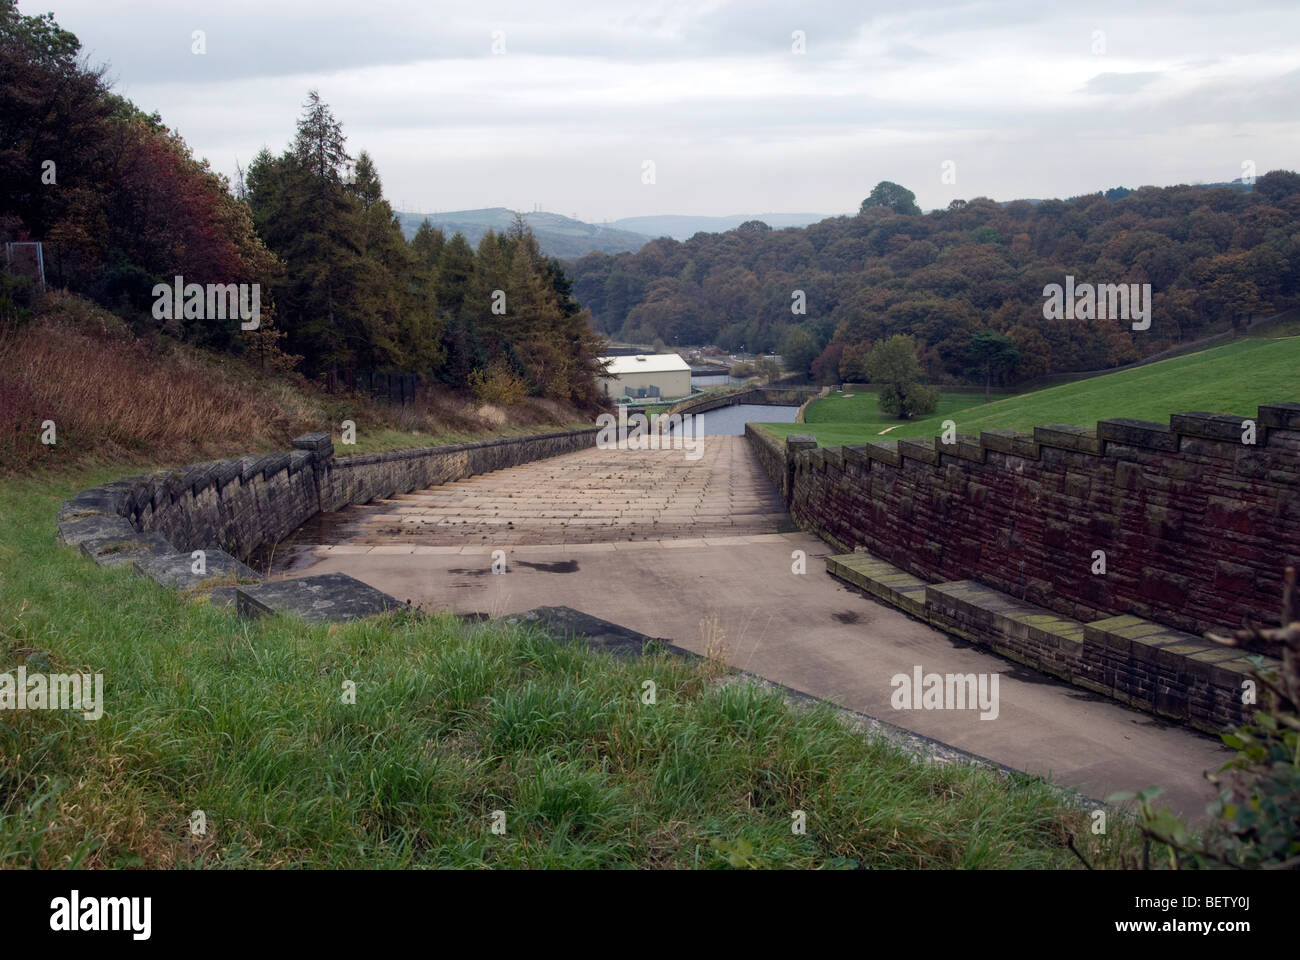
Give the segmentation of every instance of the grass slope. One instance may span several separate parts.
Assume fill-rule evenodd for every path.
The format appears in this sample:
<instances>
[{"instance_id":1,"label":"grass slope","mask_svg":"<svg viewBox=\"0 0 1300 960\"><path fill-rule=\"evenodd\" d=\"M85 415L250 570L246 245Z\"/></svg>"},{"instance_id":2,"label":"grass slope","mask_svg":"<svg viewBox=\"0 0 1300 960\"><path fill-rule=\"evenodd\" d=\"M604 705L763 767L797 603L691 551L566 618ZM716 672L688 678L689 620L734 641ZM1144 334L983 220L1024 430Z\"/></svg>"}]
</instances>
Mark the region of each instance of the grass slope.
<instances>
[{"instance_id":1,"label":"grass slope","mask_svg":"<svg viewBox=\"0 0 1300 960\"><path fill-rule=\"evenodd\" d=\"M795 711L774 694L717 682L724 670L715 662L687 663L662 655L624 663L500 622L468 626L449 616L418 621L404 614L341 626L312 626L282 618L249 623L119 570L102 569L52 541L53 514L60 499L122 471L106 469L0 484L0 670L103 672L106 710L98 722L60 711L0 712L0 869L38 867L892 867L1030 868L1075 866L1063 843L1071 830L1096 865L1115 864L1121 850L1134 850L1132 830L1115 817L1109 837L1093 837L1086 812L1069 808L1047 783L972 767L921 764L890 746L847 731L829 708ZM206 815L207 835L191 836L187 822L195 809ZM642 682L657 683L657 704L641 704ZM807 835L790 830L795 809L807 812ZM504 836L490 830L496 810L506 813ZM356 683L356 703L341 702L346 680Z\"/></svg>"},{"instance_id":2,"label":"grass slope","mask_svg":"<svg viewBox=\"0 0 1300 960\"><path fill-rule=\"evenodd\" d=\"M902 424L882 436L883 428L900 423L869 409L869 400L854 408L852 401L831 396L810 406L807 424L761 424L778 437L800 432L813 433L823 446L904 437L933 437L941 433L943 419L954 419L959 433L978 436L980 431L998 428L1030 432L1036 426L1061 423L1093 428L1098 420L1119 416L1167 423L1171 414L1193 411L1255 415L1260 404L1300 400L1300 337L1281 339L1250 339L1125 371L982 403L978 396L966 395L964 407L957 396L945 394L937 414Z\"/></svg>"}]
</instances>

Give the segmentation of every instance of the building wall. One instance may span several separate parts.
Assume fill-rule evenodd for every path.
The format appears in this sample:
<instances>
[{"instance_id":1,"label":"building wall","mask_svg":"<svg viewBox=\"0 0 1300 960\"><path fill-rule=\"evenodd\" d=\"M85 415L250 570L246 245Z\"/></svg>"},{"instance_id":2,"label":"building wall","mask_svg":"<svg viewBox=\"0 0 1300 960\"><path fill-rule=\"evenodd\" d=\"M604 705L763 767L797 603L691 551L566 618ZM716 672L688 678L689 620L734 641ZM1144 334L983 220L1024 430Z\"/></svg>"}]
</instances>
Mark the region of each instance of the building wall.
<instances>
[{"instance_id":1,"label":"building wall","mask_svg":"<svg viewBox=\"0 0 1300 960\"><path fill-rule=\"evenodd\" d=\"M687 396L691 393L690 370L660 372L630 373L608 378L601 382L611 398L616 398L624 395L626 386L635 390L643 387L658 386L663 397L673 399Z\"/></svg>"}]
</instances>

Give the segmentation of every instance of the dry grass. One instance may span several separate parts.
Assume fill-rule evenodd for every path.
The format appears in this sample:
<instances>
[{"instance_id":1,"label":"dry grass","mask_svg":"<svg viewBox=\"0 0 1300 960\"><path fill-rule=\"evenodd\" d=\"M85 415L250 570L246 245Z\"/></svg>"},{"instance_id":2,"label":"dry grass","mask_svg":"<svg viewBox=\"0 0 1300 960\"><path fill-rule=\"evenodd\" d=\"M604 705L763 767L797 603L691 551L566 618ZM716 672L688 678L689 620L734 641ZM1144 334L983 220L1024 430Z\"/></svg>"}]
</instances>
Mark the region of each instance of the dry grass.
<instances>
[{"instance_id":1,"label":"dry grass","mask_svg":"<svg viewBox=\"0 0 1300 960\"><path fill-rule=\"evenodd\" d=\"M0 421L6 425L0 440L0 469L23 471L38 466L62 465L95 457L131 459L145 453L158 458L216 455L236 440L245 450L269 448L320 420L323 410L288 384L254 380L242 365L212 357L164 338L148 341L137 339L113 317L67 295L53 294L38 322L0 337ZM54 421L56 443L49 445L40 442L44 421Z\"/></svg>"},{"instance_id":2,"label":"dry grass","mask_svg":"<svg viewBox=\"0 0 1300 960\"><path fill-rule=\"evenodd\" d=\"M178 463L287 448L292 437L307 431L328 431L338 440L343 420L357 423L358 446L344 453L461 441L499 433L531 432L587 420L574 408L539 398L505 409L475 404L467 394L440 387L424 387L411 405L391 406L358 394L329 394L303 378L268 374L236 358L204 352L163 337L137 339L114 315L67 293L51 293L40 305L36 321L17 330L0 331L0 475L28 474L37 470L95 462ZM54 421L55 444L41 442L45 421Z\"/></svg>"}]
</instances>

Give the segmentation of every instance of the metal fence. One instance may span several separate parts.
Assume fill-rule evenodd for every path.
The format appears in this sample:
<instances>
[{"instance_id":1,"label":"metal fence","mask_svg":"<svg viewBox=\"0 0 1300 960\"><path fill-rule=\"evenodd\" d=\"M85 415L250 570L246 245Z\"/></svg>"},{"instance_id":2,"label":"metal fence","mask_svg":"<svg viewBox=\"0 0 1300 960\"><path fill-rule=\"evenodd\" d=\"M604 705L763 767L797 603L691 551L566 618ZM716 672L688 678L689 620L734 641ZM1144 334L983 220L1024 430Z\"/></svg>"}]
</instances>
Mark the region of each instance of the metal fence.
<instances>
[{"instance_id":1,"label":"metal fence","mask_svg":"<svg viewBox=\"0 0 1300 960\"><path fill-rule=\"evenodd\" d=\"M43 255L43 246L41 242L5 242L4 247L5 263L10 272L28 274L43 292L46 282Z\"/></svg>"},{"instance_id":2,"label":"metal fence","mask_svg":"<svg viewBox=\"0 0 1300 960\"><path fill-rule=\"evenodd\" d=\"M418 374L407 374L360 370L334 370L325 375L325 387L330 392L355 392L365 394L373 399L392 404L406 405L416 398L422 379Z\"/></svg>"}]
</instances>

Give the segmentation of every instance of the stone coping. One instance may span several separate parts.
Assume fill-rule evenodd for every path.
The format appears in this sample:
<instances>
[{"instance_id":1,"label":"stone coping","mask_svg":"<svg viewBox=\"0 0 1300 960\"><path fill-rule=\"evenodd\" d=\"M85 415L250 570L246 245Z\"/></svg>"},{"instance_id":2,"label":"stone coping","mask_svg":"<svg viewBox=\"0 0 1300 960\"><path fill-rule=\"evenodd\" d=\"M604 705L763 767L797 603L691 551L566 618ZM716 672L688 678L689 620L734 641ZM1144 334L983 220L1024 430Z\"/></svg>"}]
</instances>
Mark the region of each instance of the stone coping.
<instances>
[{"instance_id":1,"label":"stone coping","mask_svg":"<svg viewBox=\"0 0 1300 960\"><path fill-rule=\"evenodd\" d=\"M1173 414L1168 424L1125 418L1115 418L1098 421L1095 429L1066 425L1036 426L1031 434L1002 429L982 431L978 438L958 435L952 443L944 443L940 437L873 440L843 447L818 447L824 457L826 451L854 450L860 452L864 461L875 460L898 467L905 458L937 466L945 455L983 462L990 451L1029 459L1042 459L1043 447L1096 456L1121 456L1124 448L1144 448L1164 452L1178 452L1184 438L1237 443L1248 453L1270 446L1290 450L1294 449L1294 433L1300 430L1300 401L1259 405L1255 418L1200 412ZM749 438L770 445L782 443L747 425ZM1256 440L1252 446L1241 442L1248 420L1255 424Z\"/></svg>"}]
</instances>

